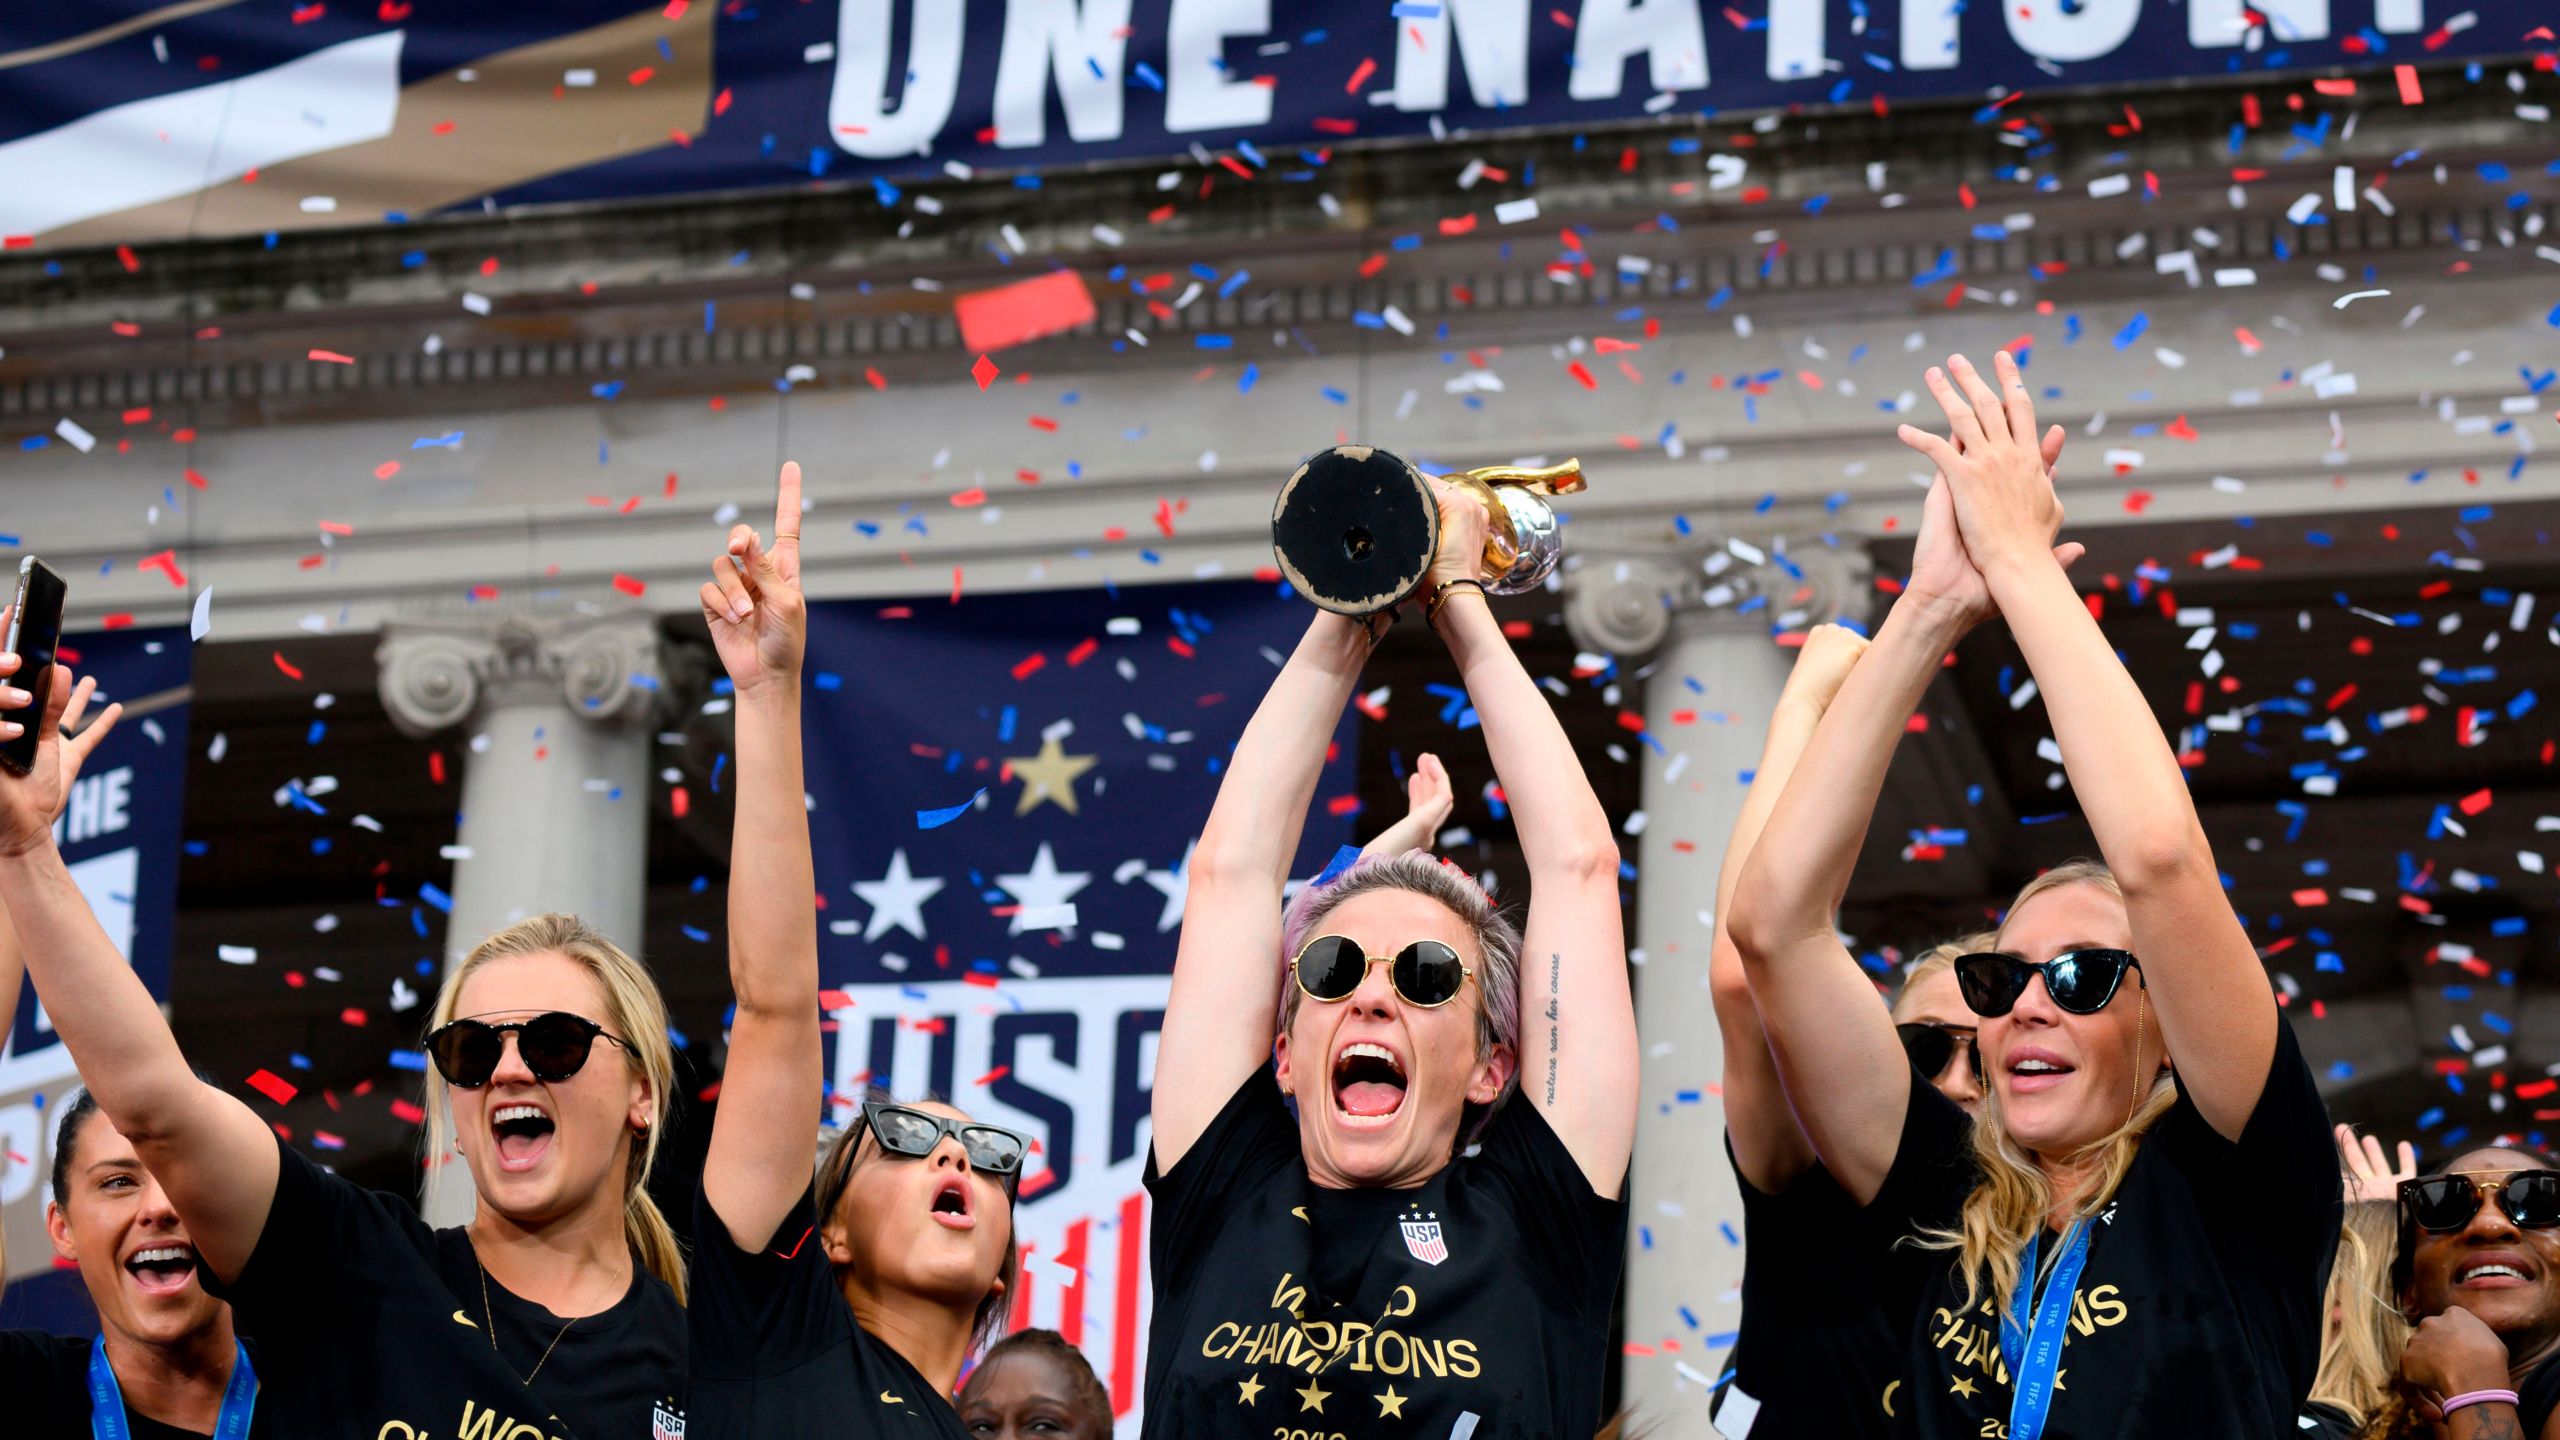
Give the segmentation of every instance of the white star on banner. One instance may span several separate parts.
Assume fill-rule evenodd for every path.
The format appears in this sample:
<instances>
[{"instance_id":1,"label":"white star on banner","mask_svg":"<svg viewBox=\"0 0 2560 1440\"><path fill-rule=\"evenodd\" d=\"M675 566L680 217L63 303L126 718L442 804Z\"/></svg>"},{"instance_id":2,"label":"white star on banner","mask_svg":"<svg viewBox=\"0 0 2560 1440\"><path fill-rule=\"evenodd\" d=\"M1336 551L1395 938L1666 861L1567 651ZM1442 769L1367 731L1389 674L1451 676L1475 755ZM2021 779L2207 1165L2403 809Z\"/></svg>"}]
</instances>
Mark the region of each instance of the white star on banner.
<instances>
[{"instance_id":1,"label":"white star on banner","mask_svg":"<svg viewBox=\"0 0 2560 1440\"><path fill-rule=\"evenodd\" d=\"M887 873L880 881L853 881L852 890L874 908L862 935L866 942L875 940L892 926L904 929L920 942L927 938L921 914L921 906L945 887L946 881L937 877L915 877L911 872L903 848L895 850Z\"/></svg>"},{"instance_id":2,"label":"white star on banner","mask_svg":"<svg viewBox=\"0 0 2560 1440\"><path fill-rule=\"evenodd\" d=\"M1158 924L1159 933L1171 931L1180 925L1185 915L1189 875L1188 869L1196 843L1196 838L1186 842L1185 855L1173 870L1146 870L1143 879L1166 898Z\"/></svg>"},{"instance_id":3,"label":"white star on banner","mask_svg":"<svg viewBox=\"0 0 2560 1440\"><path fill-rule=\"evenodd\" d=\"M1011 920L1009 933L1020 934L1024 928L1025 916L1069 905L1074 895L1091 882L1091 872L1061 872L1056 868L1050 844L1042 842L1029 872L1019 874L1002 874L996 877L998 885L1016 900L1019 908ZM1042 928L1073 928L1071 918L1061 927L1053 923Z\"/></svg>"}]
</instances>

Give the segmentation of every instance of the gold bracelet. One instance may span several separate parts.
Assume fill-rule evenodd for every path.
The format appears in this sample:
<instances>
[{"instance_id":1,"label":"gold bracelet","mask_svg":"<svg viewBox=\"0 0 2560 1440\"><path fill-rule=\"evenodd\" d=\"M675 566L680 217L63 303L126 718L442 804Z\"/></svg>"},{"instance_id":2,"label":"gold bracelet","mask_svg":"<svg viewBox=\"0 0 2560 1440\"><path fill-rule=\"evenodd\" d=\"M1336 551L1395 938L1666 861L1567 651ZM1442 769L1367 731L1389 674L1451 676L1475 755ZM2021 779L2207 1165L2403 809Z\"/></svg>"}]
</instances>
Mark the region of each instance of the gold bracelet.
<instances>
[{"instance_id":1,"label":"gold bracelet","mask_svg":"<svg viewBox=\"0 0 2560 1440\"><path fill-rule=\"evenodd\" d=\"M1433 596L1426 604L1425 617L1427 624L1436 623L1436 617L1445 604L1452 590L1462 587L1470 589L1489 602L1489 596L1481 582L1471 579L1456 579L1444 583L1437 587Z\"/></svg>"}]
</instances>

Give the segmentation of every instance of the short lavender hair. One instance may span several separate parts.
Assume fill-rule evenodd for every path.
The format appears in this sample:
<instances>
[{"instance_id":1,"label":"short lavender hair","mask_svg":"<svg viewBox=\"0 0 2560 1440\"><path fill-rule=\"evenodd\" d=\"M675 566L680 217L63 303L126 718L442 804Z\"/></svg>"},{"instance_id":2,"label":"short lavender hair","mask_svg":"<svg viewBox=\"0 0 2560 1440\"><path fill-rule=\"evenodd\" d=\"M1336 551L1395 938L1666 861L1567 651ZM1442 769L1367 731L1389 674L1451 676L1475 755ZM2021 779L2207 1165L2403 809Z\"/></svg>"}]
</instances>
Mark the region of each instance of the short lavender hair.
<instances>
[{"instance_id":1,"label":"short lavender hair","mask_svg":"<svg viewBox=\"0 0 2560 1440\"><path fill-rule=\"evenodd\" d=\"M1417 848L1400 854L1366 857L1326 884L1306 886L1292 901L1284 914L1280 1025L1283 1033L1293 1023L1302 995L1285 967L1334 910L1354 897L1375 891L1400 890L1426 896L1450 910L1472 933L1478 953L1471 963L1479 995L1476 1010L1477 1060L1482 1061L1497 1044L1517 1050L1521 1021L1519 979L1521 931L1465 872ZM1460 1134L1468 1138L1517 1088L1517 1069L1491 1107L1470 1106Z\"/></svg>"}]
</instances>

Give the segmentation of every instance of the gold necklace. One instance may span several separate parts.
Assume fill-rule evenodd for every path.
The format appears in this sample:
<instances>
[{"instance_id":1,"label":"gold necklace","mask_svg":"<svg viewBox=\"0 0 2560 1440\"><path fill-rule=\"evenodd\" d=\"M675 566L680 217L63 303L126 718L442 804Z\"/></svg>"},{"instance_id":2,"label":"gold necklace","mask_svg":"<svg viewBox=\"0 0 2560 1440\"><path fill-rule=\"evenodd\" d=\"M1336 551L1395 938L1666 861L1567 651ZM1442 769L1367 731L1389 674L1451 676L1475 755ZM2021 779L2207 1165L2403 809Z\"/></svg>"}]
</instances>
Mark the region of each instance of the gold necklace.
<instances>
[{"instance_id":1,"label":"gold necklace","mask_svg":"<svg viewBox=\"0 0 2560 1440\"><path fill-rule=\"evenodd\" d=\"M490 1300L485 1264L479 1261L475 1250L475 1264L479 1271L484 1304L484 1316L494 1355L499 1358L503 1367L513 1374L512 1365L508 1364L499 1350L495 1331L494 1314ZM538 1359L533 1371L520 1377L520 1384L529 1389L531 1381L538 1373L560 1341L580 1317L572 1317L562 1327Z\"/></svg>"}]
</instances>

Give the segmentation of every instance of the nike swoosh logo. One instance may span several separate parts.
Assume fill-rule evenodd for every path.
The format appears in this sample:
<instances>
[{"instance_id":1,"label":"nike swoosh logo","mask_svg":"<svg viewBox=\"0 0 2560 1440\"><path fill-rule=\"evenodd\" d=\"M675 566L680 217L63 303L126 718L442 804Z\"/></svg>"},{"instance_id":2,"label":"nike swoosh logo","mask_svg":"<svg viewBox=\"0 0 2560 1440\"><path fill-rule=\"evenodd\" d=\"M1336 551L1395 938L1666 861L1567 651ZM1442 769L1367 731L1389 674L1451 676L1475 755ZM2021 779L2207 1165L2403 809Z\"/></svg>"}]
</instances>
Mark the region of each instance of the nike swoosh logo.
<instances>
[{"instance_id":1,"label":"nike swoosh logo","mask_svg":"<svg viewBox=\"0 0 2560 1440\"><path fill-rule=\"evenodd\" d=\"M887 1404L904 1404L903 1397L898 1397L885 1390L881 1392L881 1400Z\"/></svg>"},{"instance_id":2,"label":"nike swoosh logo","mask_svg":"<svg viewBox=\"0 0 2560 1440\"><path fill-rule=\"evenodd\" d=\"M453 1314L452 1318L459 1324L472 1328L479 1328L475 1322L470 1321L465 1313L458 1309Z\"/></svg>"}]
</instances>

